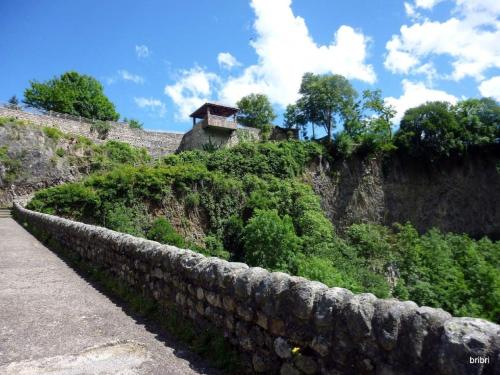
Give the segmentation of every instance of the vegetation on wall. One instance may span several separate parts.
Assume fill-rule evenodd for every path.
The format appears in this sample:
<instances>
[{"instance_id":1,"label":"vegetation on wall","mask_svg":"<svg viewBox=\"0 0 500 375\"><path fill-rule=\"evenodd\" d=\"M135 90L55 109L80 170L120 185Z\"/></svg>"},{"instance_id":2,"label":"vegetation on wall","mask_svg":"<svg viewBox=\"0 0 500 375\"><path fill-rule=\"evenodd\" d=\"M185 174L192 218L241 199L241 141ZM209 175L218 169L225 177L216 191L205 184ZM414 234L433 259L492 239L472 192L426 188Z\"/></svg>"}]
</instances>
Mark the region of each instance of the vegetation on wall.
<instances>
[{"instance_id":1,"label":"vegetation on wall","mask_svg":"<svg viewBox=\"0 0 500 375\"><path fill-rule=\"evenodd\" d=\"M420 304L441 307L457 315L479 316L498 322L500 318L500 280L499 265L500 243L486 239L474 240L465 235L446 234L434 229L420 236L410 223L389 228L372 224L355 224L348 228L342 238L336 234L332 224L321 211L319 199L301 177L311 160L328 157L324 147L314 142L287 141L278 143L243 143L233 148L209 152L198 150L168 156L154 164L141 158L140 154L116 152L116 145L108 145L108 154L118 163L107 172L95 174L82 181L39 191L29 205L31 209L93 223L176 246L189 247L204 253L303 276L334 286L346 287L356 292L372 292L380 297L395 297L413 300ZM183 205L186 213L197 213L206 219L203 245L195 245L182 237L164 215L165 202L172 197Z\"/></svg>"}]
</instances>

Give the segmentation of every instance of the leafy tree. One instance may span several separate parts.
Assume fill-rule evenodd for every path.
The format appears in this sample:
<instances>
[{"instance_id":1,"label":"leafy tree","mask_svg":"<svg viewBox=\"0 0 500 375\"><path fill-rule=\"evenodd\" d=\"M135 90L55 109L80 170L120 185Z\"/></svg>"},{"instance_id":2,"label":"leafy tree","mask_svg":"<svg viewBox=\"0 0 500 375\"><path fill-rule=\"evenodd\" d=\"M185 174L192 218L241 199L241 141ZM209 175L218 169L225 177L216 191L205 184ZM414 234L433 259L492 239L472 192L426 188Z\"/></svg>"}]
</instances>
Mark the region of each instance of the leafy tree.
<instances>
[{"instance_id":1,"label":"leafy tree","mask_svg":"<svg viewBox=\"0 0 500 375\"><path fill-rule=\"evenodd\" d=\"M354 105L357 94L355 90L347 79L340 75L316 75L311 73L304 74L299 92L303 96L297 101L297 105L307 121L324 127L327 133L327 139L331 140L334 127L339 120L345 120L351 112Z\"/></svg>"},{"instance_id":2,"label":"leafy tree","mask_svg":"<svg viewBox=\"0 0 500 375\"><path fill-rule=\"evenodd\" d=\"M488 98L483 98L479 99L468 99L460 102L452 108L461 129L461 137L465 148L472 146L495 143L500 136L500 107L494 99Z\"/></svg>"},{"instance_id":3,"label":"leafy tree","mask_svg":"<svg viewBox=\"0 0 500 375\"><path fill-rule=\"evenodd\" d=\"M20 109L19 101L16 95L13 95L8 101L8 108L13 109Z\"/></svg>"},{"instance_id":4,"label":"leafy tree","mask_svg":"<svg viewBox=\"0 0 500 375\"><path fill-rule=\"evenodd\" d=\"M267 96L263 94L251 94L242 98L237 102L237 106L240 110L238 117L238 121L243 125L263 129L270 126L276 117L276 115L271 105Z\"/></svg>"},{"instance_id":5,"label":"leafy tree","mask_svg":"<svg viewBox=\"0 0 500 375\"><path fill-rule=\"evenodd\" d=\"M446 102L428 102L424 104L406 111L400 125L400 129L396 137L396 145L410 154L416 156L424 156L432 158L443 156L448 156L454 151L462 151L463 147L460 137L460 127L453 112L452 106Z\"/></svg>"},{"instance_id":6,"label":"leafy tree","mask_svg":"<svg viewBox=\"0 0 500 375\"><path fill-rule=\"evenodd\" d=\"M25 90L24 95L24 102L29 106L49 111L54 111L92 119L117 121L119 117L114 105L104 94L102 85L97 80L90 76L86 75L82 75L74 71L70 71L63 74L59 77L55 77L45 82L30 81L30 87Z\"/></svg>"},{"instance_id":7,"label":"leafy tree","mask_svg":"<svg viewBox=\"0 0 500 375\"><path fill-rule=\"evenodd\" d=\"M275 270L288 270L299 247L299 239L295 233L291 217L286 215L282 219L276 210L258 210L245 227L243 233L245 260L249 264L255 266L260 266Z\"/></svg>"}]
</instances>

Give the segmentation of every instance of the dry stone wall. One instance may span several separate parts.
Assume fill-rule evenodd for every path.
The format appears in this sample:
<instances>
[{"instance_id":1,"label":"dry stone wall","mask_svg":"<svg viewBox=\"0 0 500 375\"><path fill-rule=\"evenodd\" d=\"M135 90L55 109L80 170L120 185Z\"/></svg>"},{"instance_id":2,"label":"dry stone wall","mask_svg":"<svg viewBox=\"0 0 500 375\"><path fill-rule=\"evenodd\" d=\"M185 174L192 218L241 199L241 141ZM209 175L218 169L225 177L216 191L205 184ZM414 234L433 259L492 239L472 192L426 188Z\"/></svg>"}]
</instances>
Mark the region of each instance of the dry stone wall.
<instances>
[{"instance_id":1,"label":"dry stone wall","mask_svg":"<svg viewBox=\"0 0 500 375\"><path fill-rule=\"evenodd\" d=\"M115 140L125 142L137 147L144 147L150 152L152 156L157 157L175 152L180 144L184 134L176 133L146 131L139 129L133 129L124 123L119 123L111 122L112 127L106 139ZM91 123L88 119L62 115L61 116L38 114L0 106L0 117L13 117L17 119L26 120L38 125L55 127L66 133L85 136L97 143L104 142L97 138L96 134L90 132Z\"/></svg>"},{"instance_id":2,"label":"dry stone wall","mask_svg":"<svg viewBox=\"0 0 500 375\"><path fill-rule=\"evenodd\" d=\"M165 309L176 308L196 323L214 325L239 350L252 372L287 375L312 374L500 374L500 326L480 319L452 317L444 310L417 306L414 302L378 299L372 294L354 294L345 289L327 287L323 284L277 272L269 272L264 269L207 257L195 252L161 244L105 229L27 210L16 204L14 208L16 218L35 233L41 233L52 242L80 256L89 263L106 269L112 275L144 295L151 296Z\"/></svg>"}]
</instances>

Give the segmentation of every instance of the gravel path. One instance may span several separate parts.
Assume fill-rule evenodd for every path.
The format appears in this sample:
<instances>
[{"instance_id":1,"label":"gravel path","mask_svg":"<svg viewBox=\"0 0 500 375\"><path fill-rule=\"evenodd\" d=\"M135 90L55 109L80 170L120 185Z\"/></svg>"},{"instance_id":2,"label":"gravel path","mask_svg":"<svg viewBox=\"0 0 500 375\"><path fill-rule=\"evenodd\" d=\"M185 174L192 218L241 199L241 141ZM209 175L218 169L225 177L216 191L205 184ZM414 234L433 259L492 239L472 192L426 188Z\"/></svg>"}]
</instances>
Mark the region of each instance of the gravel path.
<instances>
[{"instance_id":1,"label":"gravel path","mask_svg":"<svg viewBox=\"0 0 500 375\"><path fill-rule=\"evenodd\" d=\"M12 219L0 217L0 375L57 374L120 374L124 375L147 374L215 374L219 373L209 369L201 359L175 342L172 338L159 334L156 328L127 312L118 304L99 291L43 245Z\"/></svg>"}]
</instances>

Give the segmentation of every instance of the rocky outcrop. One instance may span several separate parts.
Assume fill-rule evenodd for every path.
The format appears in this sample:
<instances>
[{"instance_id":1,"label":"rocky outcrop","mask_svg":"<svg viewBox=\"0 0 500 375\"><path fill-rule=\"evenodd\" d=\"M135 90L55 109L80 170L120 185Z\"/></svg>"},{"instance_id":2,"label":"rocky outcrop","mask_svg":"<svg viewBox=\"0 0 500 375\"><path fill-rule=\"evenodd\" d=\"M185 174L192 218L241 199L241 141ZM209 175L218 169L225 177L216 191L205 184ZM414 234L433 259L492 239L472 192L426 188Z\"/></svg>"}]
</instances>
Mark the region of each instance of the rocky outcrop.
<instances>
[{"instance_id":1,"label":"rocky outcrop","mask_svg":"<svg viewBox=\"0 0 500 375\"><path fill-rule=\"evenodd\" d=\"M71 138L62 137L58 139L49 137L40 127L28 124L22 124L13 122L0 125L0 150L2 154L0 161L0 207L11 206L14 199L27 201L32 193L40 189L57 185L66 182L75 181L89 172L89 166L84 155L86 147L80 147L76 138Z\"/></svg>"},{"instance_id":2,"label":"rocky outcrop","mask_svg":"<svg viewBox=\"0 0 500 375\"><path fill-rule=\"evenodd\" d=\"M395 222L404 223L409 221L421 232L436 227L446 232L467 233L474 237L488 236L494 239L500 239L500 151L497 149L487 153L472 153L462 159L450 159L433 163L403 158L397 154L387 158L363 157L354 157L329 164L323 161L314 164L306 175L307 180L321 197L322 208L337 228L341 230L352 223L369 222L390 225Z\"/></svg>"},{"instance_id":3,"label":"rocky outcrop","mask_svg":"<svg viewBox=\"0 0 500 375\"><path fill-rule=\"evenodd\" d=\"M208 258L196 252L180 249L109 230L27 210L16 204L14 212L17 220L56 249L62 249L107 272L135 291L154 298L165 310L175 309L201 326L215 326L240 352L249 372L275 374L495 374L500 371L500 326L481 319L453 318L444 310L418 306L412 302L378 299L372 294L354 294L342 288L329 288L320 283L239 263L232 263L216 258Z\"/></svg>"}]
</instances>

